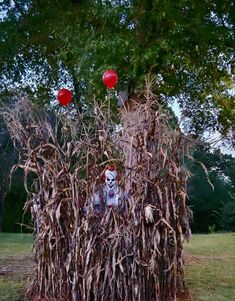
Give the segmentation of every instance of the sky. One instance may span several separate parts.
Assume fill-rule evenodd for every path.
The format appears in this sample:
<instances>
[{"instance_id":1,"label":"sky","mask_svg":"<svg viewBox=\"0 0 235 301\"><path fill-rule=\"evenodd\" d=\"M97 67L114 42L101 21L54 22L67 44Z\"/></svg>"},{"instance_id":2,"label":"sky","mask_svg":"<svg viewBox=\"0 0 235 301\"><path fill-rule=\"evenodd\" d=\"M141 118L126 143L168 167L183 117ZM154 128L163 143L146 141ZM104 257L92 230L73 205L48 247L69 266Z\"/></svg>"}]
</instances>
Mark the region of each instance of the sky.
<instances>
[{"instance_id":1,"label":"sky","mask_svg":"<svg viewBox=\"0 0 235 301\"><path fill-rule=\"evenodd\" d=\"M221 136L219 132L209 133L208 131L206 134L205 132L205 137L204 137L207 142L210 143L211 147L213 145L214 148L219 148L223 154L229 154L233 156L231 157L235 157L235 150L230 149L227 147L225 147L221 141ZM178 117L181 129L183 130L181 113L180 112L180 108L177 102L178 101L174 101L173 105L172 103L172 108L177 117ZM218 141L217 143L215 142Z\"/></svg>"}]
</instances>

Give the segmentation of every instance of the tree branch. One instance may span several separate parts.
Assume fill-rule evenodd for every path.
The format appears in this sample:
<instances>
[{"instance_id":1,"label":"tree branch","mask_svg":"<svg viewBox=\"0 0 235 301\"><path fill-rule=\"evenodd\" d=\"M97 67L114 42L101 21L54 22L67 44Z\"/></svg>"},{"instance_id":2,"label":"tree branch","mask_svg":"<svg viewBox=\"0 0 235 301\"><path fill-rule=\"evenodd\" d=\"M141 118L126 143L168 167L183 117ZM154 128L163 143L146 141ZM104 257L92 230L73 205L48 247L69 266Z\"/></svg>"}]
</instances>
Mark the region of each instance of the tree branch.
<instances>
[{"instance_id":1,"label":"tree branch","mask_svg":"<svg viewBox=\"0 0 235 301\"><path fill-rule=\"evenodd\" d=\"M23 16L25 16L25 13L21 7L20 8L19 2L18 4L16 0L12 0L13 4L14 2L15 7L19 13Z\"/></svg>"}]
</instances>

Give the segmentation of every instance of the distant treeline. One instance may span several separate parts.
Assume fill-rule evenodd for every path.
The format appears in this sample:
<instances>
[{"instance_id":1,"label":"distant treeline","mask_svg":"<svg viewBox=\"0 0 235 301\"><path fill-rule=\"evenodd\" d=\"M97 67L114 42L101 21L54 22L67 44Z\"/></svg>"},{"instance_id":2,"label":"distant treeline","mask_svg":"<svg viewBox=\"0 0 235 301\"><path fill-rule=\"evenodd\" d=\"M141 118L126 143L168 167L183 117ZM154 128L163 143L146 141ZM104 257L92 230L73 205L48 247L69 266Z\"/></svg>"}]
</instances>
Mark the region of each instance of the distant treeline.
<instances>
[{"instance_id":1,"label":"distant treeline","mask_svg":"<svg viewBox=\"0 0 235 301\"><path fill-rule=\"evenodd\" d=\"M193 212L194 218L191 226L193 232L198 232L203 233L221 231L235 231L235 159L230 155L224 155L219 150L211 151L208 145L204 145L199 147L194 151L193 156L195 161L189 160L186 164L192 174L188 186L189 204Z\"/></svg>"}]
</instances>

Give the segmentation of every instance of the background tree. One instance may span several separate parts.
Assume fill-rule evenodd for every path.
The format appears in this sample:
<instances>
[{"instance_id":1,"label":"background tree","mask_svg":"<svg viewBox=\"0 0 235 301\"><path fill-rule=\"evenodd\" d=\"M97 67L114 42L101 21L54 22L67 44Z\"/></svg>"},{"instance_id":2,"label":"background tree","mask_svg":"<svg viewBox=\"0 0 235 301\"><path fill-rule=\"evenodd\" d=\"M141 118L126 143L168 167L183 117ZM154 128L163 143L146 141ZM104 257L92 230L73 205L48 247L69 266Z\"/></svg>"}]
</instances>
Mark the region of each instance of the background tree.
<instances>
[{"instance_id":1,"label":"background tree","mask_svg":"<svg viewBox=\"0 0 235 301\"><path fill-rule=\"evenodd\" d=\"M24 212L24 205L27 199L27 194L24 188L23 177L22 173L19 169L13 176L12 183L11 187L5 191L7 191L6 195L4 199L4 206L2 214L2 232L11 232L15 233L23 231L23 232L32 231L33 225L31 221L30 211Z\"/></svg>"},{"instance_id":2,"label":"background tree","mask_svg":"<svg viewBox=\"0 0 235 301\"><path fill-rule=\"evenodd\" d=\"M18 157L16 149L14 149L13 144L10 138L10 136L4 124L3 125L3 120L0 120L1 133L0 134L0 160L1 164L0 171L0 233L2 230L3 224L4 202L4 201L9 189L9 174L12 166L15 164Z\"/></svg>"},{"instance_id":3,"label":"background tree","mask_svg":"<svg viewBox=\"0 0 235 301\"><path fill-rule=\"evenodd\" d=\"M208 145L203 145L195 150L193 156L195 161L188 162L188 166L192 173L192 176L189 182L189 194L190 204L194 213L194 221L192 225L192 230L195 232L208 232L210 227L214 226L215 230L225 230L233 231L235 219L234 208L234 199L232 196L235 190L235 179L234 175L235 167L235 159L230 155L223 155L219 150L211 151ZM208 174L208 177L205 172L206 167Z\"/></svg>"},{"instance_id":4,"label":"background tree","mask_svg":"<svg viewBox=\"0 0 235 301\"><path fill-rule=\"evenodd\" d=\"M232 199L228 202L224 204L224 205L220 211L219 218L219 223L222 229L226 231L235 231L235 200L234 195L232 195Z\"/></svg>"},{"instance_id":5,"label":"background tree","mask_svg":"<svg viewBox=\"0 0 235 301\"><path fill-rule=\"evenodd\" d=\"M148 73L156 75L156 82L155 91L162 102L168 102L173 97L178 100L184 116L189 117L187 127L193 134L201 134L205 129L217 129L226 136L234 123L234 97L228 93L228 89L230 78L230 66L234 59L234 30L233 25L235 20L234 3L229 0L220 1L216 0L195 2L187 0L172 2L166 0L94 1L69 0L55 1L21 1L3 1L0 6L5 16L0 24L0 28L2 33L0 45L1 53L0 60L2 68L1 90L6 92L6 83L18 83L26 86L26 78L30 88L34 87L34 95L43 95L44 103L48 102L44 92L52 94L52 90L60 85L66 73L73 86L75 93L75 98L87 102L90 96L95 93L98 97L106 92L101 82L101 75L106 68L111 67L116 68L120 76L120 83L118 89L123 89L123 85L129 84L132 91L142 86L144 76Z\"/></svg>"},{"instance_id":6,"label":"background tree","mask_svg":"<svg viewBox=\"0 0 235 301\"><path fill-rule=\"evenodd\" d=\"M0 72L0 86L1 100L8 100L20 90L24 89L32 100L48 106L55 97L55 91L60 87L66 85L73 90L75 98L84 110L95 95L102 98L107 92L101 81L102 72L108 68L116 68L120 79L117 89L122 90L128 85L131 94L142 88L145 75L149 73L155 76L154 92L159 96L159 101L166 105L174 100L178 100L185 123L185 130L196 136L200 136L204 130L217 130L229 138L235 119L234 107L235 103L234 97L229 88L231 84L231 66L234 62L234 31L235 15L234 4L231 0L194 1L184 0L180 1L154 0L97 1L91 0L55 0L51 1L39 0L3 0L0 4Z\"/></svg>"}]
</instances>

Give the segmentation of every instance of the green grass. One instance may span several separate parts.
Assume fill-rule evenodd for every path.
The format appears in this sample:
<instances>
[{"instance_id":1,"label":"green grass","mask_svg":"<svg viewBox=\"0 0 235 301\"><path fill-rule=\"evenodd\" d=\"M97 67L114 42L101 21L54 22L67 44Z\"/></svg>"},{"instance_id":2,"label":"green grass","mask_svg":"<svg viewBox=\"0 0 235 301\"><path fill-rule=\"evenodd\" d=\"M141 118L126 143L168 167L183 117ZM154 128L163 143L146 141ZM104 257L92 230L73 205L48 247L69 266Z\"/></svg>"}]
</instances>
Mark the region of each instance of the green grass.
<instances>
[{"instance_id":1,"label":"green grass","mask_svg":"<svg viewBox=\"0 0 235 301\"><path fill-rule=\"evenodd\" d=\"M28 234L22 233L18 234L10 233L0 233L0 259L4 259L7 257L16 257L14 256L21 257L26 257L30 255L32 243L32 234Z\"/></svg>"},{"instance_id":2,"label":"green grass","mask_svg":"<svg viewBox=\"0 0 235 301\"><path fill-rule=\"evenodd\" d=\"M185 246L185 250L187 255L186 260L187 265L186 266L185 276L187 285L190 289L193 295L197 301L231 301L235 300L235 233L228 233L224 234L194 235L188 245Z\"/></svg>"},{"instance_id":3,"label":"green grass","mask_svg":"<svg viewBox=\"0 0 235 301\"><path fill-rule=\"evenodd\" d=\"M186 268L185 273L186 283L188 287L197 301L231 301L235 300L235 233L227 233L225 234L193 235L189 243L185 245L186 263ZM32 263L31 259L32 234L14 234L0 233L0 273L3 268L10 272L5 275L0 275L0 301L24 301L28 300L24 296L25 291L28 281L29 273Z\"/></svg>"},{"instance_id":4,"label":"green grass","mask_svg":"<svg viewBox=\"0 0 235 301\"><path fill-rule=\"evenodd\" d=\"M31 268L31 259L30 261L31 254L32 238L32 234L24 234L0 233L0 301L22 301L27 300L24 296L28 280L29 272Z\"/></svg>"}]
</instances>

